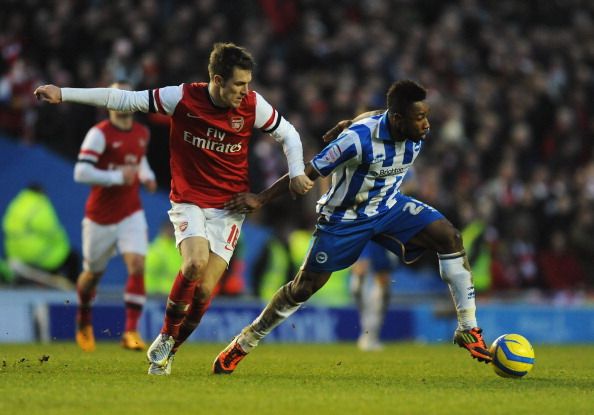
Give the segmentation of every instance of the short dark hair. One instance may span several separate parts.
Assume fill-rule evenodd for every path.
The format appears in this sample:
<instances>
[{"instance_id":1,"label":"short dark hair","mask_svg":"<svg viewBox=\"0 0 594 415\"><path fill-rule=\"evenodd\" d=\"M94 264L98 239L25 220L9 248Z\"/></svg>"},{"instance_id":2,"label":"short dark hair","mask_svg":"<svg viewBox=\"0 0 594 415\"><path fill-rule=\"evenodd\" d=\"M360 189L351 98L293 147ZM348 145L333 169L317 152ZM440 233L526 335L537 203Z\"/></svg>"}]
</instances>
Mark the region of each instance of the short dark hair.
<instances>
[{"instance_id":1,"label":"short dark hair","mask_svg":"<svg viewBox=\"0 0 594 415\"><path fill-rule=\"evenodd\" d=\"M393 83L390 87L387 93L387 102L388 112L391 114L399 114L404 115L410 106L415 102L426 100L427 93L426 89L417 83L411 80L401 80Z\"/></svg>"},{"instance_id":2,"label":"short dark hair","mask_svg":"<svg viewBox=\"0 0 594 415\"><path fill-rule=\"evenodd\" d=\"M253 57L245 48L238 46L233 43L215 43L210 54L208 67L209 75L211 79L218 74L225 80L232 77L234 67L251 71L255 65Z\"/></svg>"}]
</instances>

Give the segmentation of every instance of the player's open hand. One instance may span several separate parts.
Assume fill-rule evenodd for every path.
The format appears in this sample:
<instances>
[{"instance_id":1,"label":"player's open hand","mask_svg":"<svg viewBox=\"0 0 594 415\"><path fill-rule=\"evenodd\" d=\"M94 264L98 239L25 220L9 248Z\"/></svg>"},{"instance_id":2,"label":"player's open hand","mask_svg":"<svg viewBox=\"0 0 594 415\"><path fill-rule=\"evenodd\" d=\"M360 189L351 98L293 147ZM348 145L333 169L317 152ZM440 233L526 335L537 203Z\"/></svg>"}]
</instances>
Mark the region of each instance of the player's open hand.
<instances>
[{"instance_id":1,"label":"player's open hand","mask_svg":"<svg viewBox=\"0 0 594 415\"><path fill-rule=\"evenodd\" d=\"M322 138L324 142L328 142L332 141L338 137L342 131L350 126L353 122L352 120L344 120L340 121L323 135Z\"/></svg>"},{"instance_id":2,"label":"player's open hand","mask_svg":"<svg viewBox=\"0 0 594 415\"><path fill-rule=\"evenodd\" d=\"M54 85L44 85L39 87L34 91L34 95L38 98L36 99L53 104L57 104L62 102L62 98L61 89Z\"/></svg>"},{"instance_id":3,"label":"player's open hand","mask_svg":"<svg viewBox=\"0 0 594 415\"><path fill-rule=\"evenodd\" d=\"M290 191L294 194L303 195L310 191L313 186L313 182L307 175L303 174L295 177L291 179L289 185Z\"/></svg>"},{"instance_id":4,"label":"player's open hand","mask_svg":"<svg viewBox=\"0 0 594 415\"><path fill-rule=\"evenodd\" d=\"M239 213L249 213L263 206L263 202L260 197L256 194L250 193L238 193L233 196L229 201L225 203L225 209L227 209Z\"/></svg>"}]
</instances>

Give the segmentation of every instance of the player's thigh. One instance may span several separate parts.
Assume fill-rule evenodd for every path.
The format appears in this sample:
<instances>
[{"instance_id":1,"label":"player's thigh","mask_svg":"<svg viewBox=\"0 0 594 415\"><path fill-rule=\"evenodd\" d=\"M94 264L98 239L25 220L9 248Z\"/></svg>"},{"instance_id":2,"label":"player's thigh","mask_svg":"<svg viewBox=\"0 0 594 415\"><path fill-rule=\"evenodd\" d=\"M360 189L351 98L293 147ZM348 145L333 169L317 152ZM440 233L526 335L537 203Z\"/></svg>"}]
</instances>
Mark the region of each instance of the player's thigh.
<instances>
[{"instance_id":1,"label":"player's thigh","mask_svg":"<svg viewBox=\"0 0 594 415\"><path fill-rule=\"evenodd\" d=\"M211 295L215 288L228 266L228 264L225 260L215 253L211 252L209 256L208 263L204 272L201 287L200 293L203 297L207 297ZM198 295L198 289L197 292Z\"/></svg>"},{"instance_id":2,"label":"player's thigh","mask_svg":"<svg viewBox=\"0 0 594 415\"><path fill-rule=\"evenodd\" d=\"M148 228L144 212L143 210L140 210L125 218L117 224L117 248L120 253L136 254L145 257L148 245Z\"/></svg>"},{"instance_id":3,"label":"player's thigh","mask_svg":"<svg viewBox=\"0 0 594 415\"><path fill-rule=\"evenodd\" d=\"M83 260L83 270L96 274L101 274L106 268L108 262L115 252L117 240L117 225L100 225L85 217L82 222Z\"/></svg>"},{"instance_id":4,"label":"player's thigh","mask_svg":"<svg viewBox=\"0 0 594 415\"><path fill-rule=\"evenodd\" d=\"M210 251L225 261L228 266L236 247L240 234L245 215L236 213L222 209L204 209L204 213L206 218L206 235L210 245Z\"/></svg>"},{"instance_id":5,"label":"player's thigh","mask_svg":"<svg viewBox=\"0 0 594 415\"><path fill-rule=\"evenodd\" d=\"M411 197L404 195L399 195L397 203L382 220L377 229L377 234L373 237L373 241L396 254L406 264L414 262L423 254L426 249L434 249L415 237L433 223L445 219L441 213L432 207Z\"/></svg>"},{"instance_id":6,"label":"player's thigh","mask_svg":"<svg viewBox=\"0 0 594 415\"><path fill-rule=\"evenodd\" d=\"M310 246L301 269L315 273L321 273L338 271L349 267L358 259L366 244L369 241L373 234L371 229L366 227L358 228L352 225L340 225L338 226L331 226L317 227L313 234L310 242ZM346 233L345 229L350 229Z\"/></svg>"},{"instance_id":7,"label":"player's thigh","mask_svg":"<svg viewBox=\"0 0 594 415\"><path fill-rule=\"evenodd\" d=\"M197 206L192 204L171 202L172 207L168 212L169 217L174 229L174 233L177 246L181 249L181 243L187 239L197 237L207 239L206 230L206 219L202 209Z\"/></svg>"},{"instance_id":8,"label":"player's thigh","mask_svg":"<svg viewBox=\"0 0 594 415\"><path fill-rule=\"evenodd\" d=\"M208 240L200 236L194 236L183 239L179 244L179 248L182 259L181 271L185 277L193 280L196 279L202 279L208 264L209 258L209 244Z\"/></svg>"},{"instance_id":9,"label":"player's thigh","mask_svg":"<svg viewBox=\"0 0 594 415\"><path fill-rule=\"evenodd\" d=\"M464 249L460 233L447 219L443 218L429 224L411 239L411 243L442 254L452 253L461 251Z\"/></svg>"}]
</instances>

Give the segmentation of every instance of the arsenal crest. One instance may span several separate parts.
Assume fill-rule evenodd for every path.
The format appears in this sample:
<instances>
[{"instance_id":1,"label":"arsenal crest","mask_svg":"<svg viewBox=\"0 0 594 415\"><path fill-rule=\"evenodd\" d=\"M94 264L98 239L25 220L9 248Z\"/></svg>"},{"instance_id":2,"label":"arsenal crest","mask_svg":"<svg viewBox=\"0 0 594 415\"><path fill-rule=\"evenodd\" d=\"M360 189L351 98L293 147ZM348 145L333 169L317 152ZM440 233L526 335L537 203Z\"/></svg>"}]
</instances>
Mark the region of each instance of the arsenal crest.
<instances>
[{"instance_id":1,"label":"arsenal crest","mask_svg":"<svg viewBox=\"0 0 594 415\"><path fill-rule=\"evenodd\" d=\"M238 131L239 131L243 128L244 124L244 118L241 116L234 116L236 117L231 117L230 122L231 127L235 130Z\"/></svg>"}]
</instances>

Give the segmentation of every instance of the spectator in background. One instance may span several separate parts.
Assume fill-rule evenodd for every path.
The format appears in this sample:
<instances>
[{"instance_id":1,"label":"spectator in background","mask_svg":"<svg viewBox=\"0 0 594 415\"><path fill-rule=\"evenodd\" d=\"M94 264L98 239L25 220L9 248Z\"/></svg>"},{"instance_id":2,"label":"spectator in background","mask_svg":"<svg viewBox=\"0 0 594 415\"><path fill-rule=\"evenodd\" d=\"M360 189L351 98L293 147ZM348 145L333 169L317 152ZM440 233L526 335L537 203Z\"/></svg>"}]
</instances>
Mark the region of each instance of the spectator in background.
<instances>
[{"instance_id":1,"label":"spectator in background","mask_svg":"<svg viewBox=\"0 0 594 415\"><path fill-rule=\"evenodd\" d=\"M583 288L583 285L586 279L582 268L574 253L570 249L568 245L567 236L563 231L557 229L551 232L549 245L546 249L542 251L538 259L546 288L553 291L575 291Z\"/></svg>"},{"instance_id":2,"label":"spectator in background","mask_svg":"<svg viewBox=\"0 0 594 415\"><path fill-rule=\"evenodd\" d=\"M181 263L181 257L178 249L176 246L173 227L169 221L162 223L158 234L148 247L146 258L146 267L145 274L146 290L148 294L161 294L165 295L169 294L172 282L171 277L180 269Z\"/></svg>"},{"instance_id":3,"label":"spectator in background","mask_svg":"<svg viewBox=\"0 0 594 415\"><path fill-rule=\"evenodd\" d=\"M581 207L570 230L570 246L572 250L577 256L586 275L586 284L590 287L594 287L594 203L590 202Z\"/></svg>"},{"instance_id":4,"label":"spectator in background","mask_svg":"<svg viewBox=\"0 0 594 415\"><path fill-rule=\"evenodd\" d=\"M26 188L18 193L8 206L4 215L2 224L4 233L5 252L12 269L23 278L35 278L41 283L54 287L58 281L59 287L64 287L54 276L59 273L64 273L70 282L66 287L72 287L77 278L80 262L79 255L71 249L70 242L49 198L39 184L31 184ZM26 268L33 267L33 271ZM37 274L36 269L42 272Z\"/></svg>"}]
</instances>

